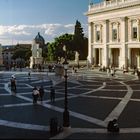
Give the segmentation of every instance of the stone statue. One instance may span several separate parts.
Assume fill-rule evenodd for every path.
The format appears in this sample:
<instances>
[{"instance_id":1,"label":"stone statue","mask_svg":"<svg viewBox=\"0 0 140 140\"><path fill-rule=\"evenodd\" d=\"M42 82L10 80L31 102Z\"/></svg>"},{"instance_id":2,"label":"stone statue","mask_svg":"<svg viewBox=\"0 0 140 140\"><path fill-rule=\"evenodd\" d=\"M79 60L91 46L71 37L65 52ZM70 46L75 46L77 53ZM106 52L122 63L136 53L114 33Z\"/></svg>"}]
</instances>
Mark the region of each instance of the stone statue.
<instances>
[{"instance_id":1,"label":"stone statue","mask_svg":"<svg viewBox=\"0 0 140 140\"><path fill-rule=\"evenodd\" d=\"M42 48L39 47L39 44L36 44L34 40L32 46L32 48L31 49L33 58L34 57L38 57L36 58L42 57Z\"/></svg>"},{"instance_id":2,"label":"stone statue","mask_svg":"<svg viewBox=\"0 0 140 140\"><path fill-rule=\"evenodd\" d=\"M42 64L42 59L43 61L42 54L42 48L38 46L40 45L36 43L35 40L33 40L32 47L31 46L32 55L30 59L30 68L33 68L33 64L34 65Z\"/></svg>"},{"instance_id":3,"label":"stone statue","mask_svg":"<svg viewBox=\"0 0 140 140\"><path fill-rule=\"evenodd\" d=\"M75 54L75 61L77 65L77 66L79 70L79 52L76 51Z\"/></svg>"},{"instance_id":4,"label":"stone statue","mask_svg":"<svg viewBox=\"0 0 140 140\"><path fill-rule=\"evenodd\" d=\"M75 55L75 62L78 62L79 60L79 54L76 50Z\"/></svg>"}]
</instances>

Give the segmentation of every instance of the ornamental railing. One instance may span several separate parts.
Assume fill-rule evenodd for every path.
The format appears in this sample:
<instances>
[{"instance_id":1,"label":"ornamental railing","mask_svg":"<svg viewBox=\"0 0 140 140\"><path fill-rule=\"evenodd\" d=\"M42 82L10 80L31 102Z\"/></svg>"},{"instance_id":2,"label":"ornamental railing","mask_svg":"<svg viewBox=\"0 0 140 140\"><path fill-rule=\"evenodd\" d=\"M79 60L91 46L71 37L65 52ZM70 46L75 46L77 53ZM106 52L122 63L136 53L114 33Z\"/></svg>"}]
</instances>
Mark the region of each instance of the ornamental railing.
<instances>
[{"instance_id":1,"label":"ornamental railing","mask_svg":"<svg viewBox=\"0 0 140 140\"><path fill-rule=\"evenodd\" d=\"M89 5L89 11L92 10L97 10L110 7L112 8L117 6L120 7L118 6L123 6L127 5L125 6L134 5L136 3L140 3L140 0L109 0L111 1L107 1L101 2L96 4L92 3Z\"/></svg>"}]
</instances>

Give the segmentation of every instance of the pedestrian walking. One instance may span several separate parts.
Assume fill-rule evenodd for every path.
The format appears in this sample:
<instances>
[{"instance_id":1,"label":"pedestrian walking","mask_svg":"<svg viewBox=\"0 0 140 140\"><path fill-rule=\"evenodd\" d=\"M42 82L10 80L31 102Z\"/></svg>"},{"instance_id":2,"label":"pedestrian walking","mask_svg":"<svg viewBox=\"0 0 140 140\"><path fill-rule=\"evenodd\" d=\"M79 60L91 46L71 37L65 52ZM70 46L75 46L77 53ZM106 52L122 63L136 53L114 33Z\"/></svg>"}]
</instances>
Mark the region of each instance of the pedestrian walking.
<instances>
[{"instance_id":1,"label":"pedestrian walking","mask_svg":"<svg viewBox=\"0 0 140 140\"><path fill-rule=\"evenodd\" d=\"M134 76L137 71L137 67L135 65L134 68L133 75L134 73Z\"/></svg>"},{"instance_id":2,"label":"pedestrian walking","mask_svg":"<svg viewBox=\"0 0 140 140\"><path fill-rule=\"evenodd\" d=\"M55 90L53 86L51 86L50 89L50 96L51 102L54 102L55 100Z\"/></svg>"},{"instance_id":3,"label":"pedestrian walking","mask_svg":"<svg viewBox=\"0 0 140 140\"><path fill-rule=\"evenodd\" d=\"M110 75L110 70L107 66L107 74L109 78Z\"/></svg>"},{"instance_id":4,"label":"pedestrian walking","mask_svg":"<svg viewBox=\"0 0 140 140\"><path fill-rule=\"evenodd\" d=\"M15 92L16 92L16 79L13 75L11 78L11 90Z\"/></svg>"},{"instance_id":5,"label":"pedestrian walking","mask_svg":"<svg viewBox=\"0 0 140 140\"><path fill-rule=\"evenodd\" d=\"M140 80L140 71L138 69L137 72L138 80Z\"/></svg>"},{"instance_id":6,"label":"pedestrian walking","mask_svg":"<svg viewBox=\"0 0 140 140\"><path fill-rule=\"evenodd\" d=\"M33 88L33 94L32 92L33 100L33 104L36 104L39 96L39 92L36 86Z\"/></svg>"},{"instance_id":7,"label":"pedestrian walking","mask_svg":"<svg viewBox=\"0 0 140 140\"><path fill-rule=\"evenodd\" d=\"M53 82L54 81L50 80L50 85L53 86Z\"/></svg>"},{"instance_id":8,"label":"pedestrian walking","mask_svg":"<svg viewBox=\"0 0 140 140\"><path fill-rule=\"evenodd\" d=\"M39 96L41 101L43 101L44 91L44 89L42 85L39 89Z\"/></svg>"},{"instance_id":9,"label":"pedestrian walking","mask_svg":"<svg viewBox=\"0 0 140 140\"><path fill-rule=\"evenodd\" d=\"M31 79L31 71L29 71L28 74L28 79Z\"/></svg>"},{"instance_id":10,"label":"pedestrian walking","mask_svg":"<svg viewBox=\"0 0 140 140\"><path fill-rule=\"evenodd\" d=\"M75 72L75 67L73 65L72 70L72 74L76 73Z\"/></svg>"},{"instance_id":11,"label":"pedestrian walking","mask_svg":"<svg viewBox=\"0 0 140 140\"><path fill-rule=\"evenodd\" d=\"M111 72L112 78L115 74L115 69L113 68L111 68Z\"/></svg>"}]
</instances>

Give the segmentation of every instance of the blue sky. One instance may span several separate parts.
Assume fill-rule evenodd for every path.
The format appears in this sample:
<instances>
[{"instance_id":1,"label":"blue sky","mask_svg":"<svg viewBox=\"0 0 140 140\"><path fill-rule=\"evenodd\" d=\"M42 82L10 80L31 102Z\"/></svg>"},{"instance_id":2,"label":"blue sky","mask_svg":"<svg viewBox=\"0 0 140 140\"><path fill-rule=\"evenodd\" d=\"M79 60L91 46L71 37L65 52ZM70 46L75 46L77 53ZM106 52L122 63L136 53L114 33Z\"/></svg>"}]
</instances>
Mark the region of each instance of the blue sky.
<instances>
[{"instance_id":1,"label":"blue sky","mask_svg":"<svg viewBox=\"0 0 140 140\"><path fill-rule=\"evenodd\" d=\"M30 43L37 34L37 32L40 32L44 38L45 38L46 42L51 41L56 37L64 33L72 33L74 29L74 25L77 19L81 22L81 23L85 33L86 35L87 29L87 17L83 14L88 10L88 6L89 0L0 0L0 43L2 44L21 43L25 43L29 42ZM100 1L102 0L90 0L95 3Z\"/></svg>"}]
</instances>

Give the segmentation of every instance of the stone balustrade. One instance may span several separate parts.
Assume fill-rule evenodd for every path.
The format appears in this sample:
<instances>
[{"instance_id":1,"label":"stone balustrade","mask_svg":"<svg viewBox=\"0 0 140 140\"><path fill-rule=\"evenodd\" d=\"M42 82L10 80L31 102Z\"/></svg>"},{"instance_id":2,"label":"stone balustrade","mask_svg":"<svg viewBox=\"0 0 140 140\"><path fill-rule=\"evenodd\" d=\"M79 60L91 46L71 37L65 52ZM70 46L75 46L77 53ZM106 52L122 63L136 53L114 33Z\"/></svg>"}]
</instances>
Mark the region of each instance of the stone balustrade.
<instances>
[{"instance_id":1,"label":"stone balustrade","mask_svg":"<svg viewBox=\"0 0 140 140\"><path fill-rule=\"evenodd\" d=\"M140 0L110 0L112 1L107 1L101 2L96 4L92 3L89 5L89 11L92 10L98 10L110 7L113 8L114 6L114 8L118 6L118 7L121 6L130 6L136 4L140 4Z\"/></svg>"}]
</instances>

